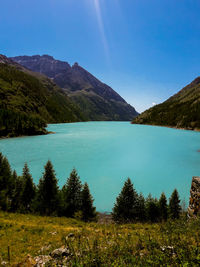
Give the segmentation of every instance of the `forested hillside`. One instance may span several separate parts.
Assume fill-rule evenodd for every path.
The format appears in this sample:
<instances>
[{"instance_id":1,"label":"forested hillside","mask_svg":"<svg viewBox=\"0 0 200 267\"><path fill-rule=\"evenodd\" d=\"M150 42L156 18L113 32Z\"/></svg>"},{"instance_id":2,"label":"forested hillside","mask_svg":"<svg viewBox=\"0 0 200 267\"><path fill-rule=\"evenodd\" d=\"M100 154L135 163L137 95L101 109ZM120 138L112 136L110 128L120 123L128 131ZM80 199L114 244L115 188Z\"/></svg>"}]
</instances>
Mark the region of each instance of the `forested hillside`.
<instances>
[{"instance_id":1,"label":"forested hillside","mask_svg":"<svg viewBox=\"0 0 200 267\"><path fill-rule=\"evenodd\" d=\"M147 110L137 117L133 119L132 123L141 124L157 125L174 127L179 128L192 129L190 130L200 129L200 76L191 83L178 92L178 93L171 97L166 101Z\"/></svg>"},{"instance_id":2,"label":"forested hillside","mask_svg":"<svg viewBox=\"0 0 200 267\"><path fill-rule=\"evenodd\" d=\"M46 133L45 127L47 123L72 122L85 120L78 107L70 101L63 91L45 76L33 73L15 63L3 56L0 56L0 136L8 136L29 135Z\"/></svg>"}]
</instances>

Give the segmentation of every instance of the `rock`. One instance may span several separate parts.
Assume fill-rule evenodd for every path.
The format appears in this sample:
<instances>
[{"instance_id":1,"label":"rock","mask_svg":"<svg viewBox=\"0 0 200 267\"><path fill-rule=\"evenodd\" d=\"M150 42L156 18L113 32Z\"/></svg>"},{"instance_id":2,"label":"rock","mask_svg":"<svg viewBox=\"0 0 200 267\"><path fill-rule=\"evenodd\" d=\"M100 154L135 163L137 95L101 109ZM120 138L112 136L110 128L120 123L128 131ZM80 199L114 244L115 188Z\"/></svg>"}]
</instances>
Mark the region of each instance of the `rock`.
<instances>
[{"instance_id":1,"label":"rock","mask_svg":"<svg viewBox=\"0 0 200 267\"><path fill-rule=\"evenodd\" d=\"M75 236L75 234L73 233L69 233L67 237L67 238L71 238Z\"/></svg>"},{"instance_id":2,"label":"rock","mask_svg":"<svg viewBox=\"0 0 200 267\"><path fill-rule=\"evenodd\" d=\"M196 176L192 178L192 182L190 192L190 197L188 211L188 216L191 217L196 217L200 212L200 177L196 177Z\"/></svg>"},{"instance_id":3,"label":"rock","mask_svg":"<svg viewBox=\"0 0 200 267\"><path fill-rule=\"evenodd\" d=\"M41 267L45 266L45 264L50 262L52 259L52 257L48 255L38 255L40 256L36 256L34 259L36 263L35 266L36 267Z\"/></svg>"},{"instance_id":4,"label":"rock","mask_svg":"<svg viewBox=\"0 0 200 267\"><path fill-rule=\"evenodd\" d=\"M0 266L7 266L9 264L5 261L2 261L0 264Z\"/></svg>"},{"instance_id":5,"label":"rock","mask_svg":"<svg viewBox=\"0 0 200 267\"><path fill-rule=\"evenodd\" d=\"M70 253L69 249L62 247L57 249L56 249L52 252L50 254L52 258L60 258L70 256Z\"/></svg>"}]
</instances>

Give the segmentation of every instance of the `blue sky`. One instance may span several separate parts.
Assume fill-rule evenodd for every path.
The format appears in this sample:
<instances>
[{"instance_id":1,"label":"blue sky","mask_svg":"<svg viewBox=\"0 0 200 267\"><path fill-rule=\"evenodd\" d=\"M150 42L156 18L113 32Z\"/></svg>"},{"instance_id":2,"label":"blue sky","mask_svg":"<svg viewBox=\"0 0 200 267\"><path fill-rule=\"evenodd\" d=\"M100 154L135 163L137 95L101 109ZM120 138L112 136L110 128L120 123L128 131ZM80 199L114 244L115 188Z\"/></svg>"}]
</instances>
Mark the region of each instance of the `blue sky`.
<instances>
[{"instance_id":1,"label":"blue sky","mask_svg":"<svg viewBox=\"0 0 200 267\"><path fill-rule=\"evenodd\" d=\"M67 61L71 64L77 62L101 80L109 85L114 89L140 112L149 107L154 103L159 103L163 101L200 75L200 0L5 0L0 0L1 13L0 18L0 53L10 56L20 55L49 54L60 60Z\"/></svg>"}]
</instances>

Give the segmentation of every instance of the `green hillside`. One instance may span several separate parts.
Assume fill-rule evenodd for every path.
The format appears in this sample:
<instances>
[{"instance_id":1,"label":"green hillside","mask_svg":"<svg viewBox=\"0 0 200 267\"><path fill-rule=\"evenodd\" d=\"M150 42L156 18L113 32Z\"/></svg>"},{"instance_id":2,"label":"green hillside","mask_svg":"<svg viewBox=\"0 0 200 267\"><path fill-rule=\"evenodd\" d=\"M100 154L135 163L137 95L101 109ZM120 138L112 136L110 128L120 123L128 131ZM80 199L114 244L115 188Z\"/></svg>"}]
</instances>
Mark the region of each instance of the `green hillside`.
<instances>
[{"instance_id":1,"label":"green hillside","mask_svg":"<svg viewBox=\"0 0 200 267\"><path fill-rule=\"evenodd\" d=\"M12 64L12 61L0 62L0 136L6 136L8 135L13 136L45 133L45 129L46 123L55 123L68 122L83 121L84 117L76 106L69 99L62 90L49 79L44 76L30 72L19 65Z\"/></svg>"},{"instance_id":2,"label":"green hillside","mask_svg":"<svg viewBox=\"0 0 200 267\"><path fill-rule=\"evenodd\" d=\"M166 101L147 110L137 117L138 118L133 119L132 123L139 124L144 124L155 125L166 126L196 130L200 129L200 76L191 83L185 87L180 91Z\"/></svg>"}]
</instances>

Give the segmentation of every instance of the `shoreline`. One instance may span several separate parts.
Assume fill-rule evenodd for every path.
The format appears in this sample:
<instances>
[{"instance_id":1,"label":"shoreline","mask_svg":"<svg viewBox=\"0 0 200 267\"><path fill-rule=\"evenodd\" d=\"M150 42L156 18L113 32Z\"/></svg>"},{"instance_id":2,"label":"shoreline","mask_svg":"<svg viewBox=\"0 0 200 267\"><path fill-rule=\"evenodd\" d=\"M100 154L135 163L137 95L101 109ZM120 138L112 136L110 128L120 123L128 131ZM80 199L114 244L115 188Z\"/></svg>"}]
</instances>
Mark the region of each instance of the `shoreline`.
<instances>
[{"instance_id":1,"label":"shoreline","mask_svg":"<svg viewBox=\"0 0 200 267\"><path fill-rule=\"evenodd\" d=\"M169 128L177 130L184 130L191 131L200 132L200 128L193 128L195 129L189 128L185 128L173 126L165 125L158 125L150 124L136 123L131 122L132 125L142 125L149 126L162 127Z\"/></svg>"},{"instance_id":2,"label":"shoreline","mask_svg":"<svg viewBox=\"0 0 200 267\"><path fill-rule=\"evenodd\" d=\"M47 131L46 133L39 134L27 135L23 135L9 136L10 135L4 136L0 136L0 140L5 139L14 138L29 137L38 136L51 134L55 134L56 132L51 131Z\"/></svg>"}]
</instances>

